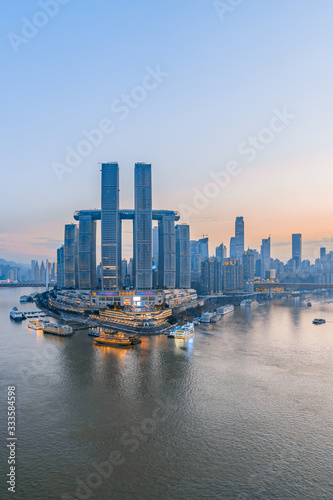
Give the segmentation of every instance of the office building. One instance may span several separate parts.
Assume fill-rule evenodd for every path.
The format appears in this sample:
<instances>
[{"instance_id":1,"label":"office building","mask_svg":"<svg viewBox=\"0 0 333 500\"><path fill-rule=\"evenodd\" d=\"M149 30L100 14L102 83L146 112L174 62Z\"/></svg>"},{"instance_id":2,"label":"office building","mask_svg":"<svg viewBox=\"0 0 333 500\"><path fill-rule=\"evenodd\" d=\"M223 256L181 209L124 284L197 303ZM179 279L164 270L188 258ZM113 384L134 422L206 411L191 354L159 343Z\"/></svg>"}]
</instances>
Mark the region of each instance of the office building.
<instances>
[{"instance_id":1,"label":"office building","mask_svg":"<svg viewBox=\"0 0 333 500\"><path fill-rule=\"evenodd\" d=\"M263 273L260 278L265 278L270 269L271 249L271 242L270 237L266 239L262 239L261 250L261 257L263 269L262 268Z\"/></svg>"},{"instance_id":2,"label":"office building","mask_svg":"<svg viewBox=\"0 0 333 500\"><path fill-rule=\"evenodd\" d=\"M223 263L224 261L227 257L227 250L226 245L225 247L223 243L222 244L217 247L216 246L216 250L215 254L217 259L221 262Z\"/></svg>"},{"instance_id":3,"label":"office building","mask_svg":"<svg viewBox=\"0 0 333 500\"><path fill-rule=\"evenodd\" d=\"M152 191L151 164L141 163L135 163L135 184L134 188L135 192L134 236L134 243L133 248L134 252L135 274L135 288L139 290L146 290L152 288Z\"/></svg>"},{"instance_id":4,"label":"office building","mask_svg":"<svg viewBox=\"0 0 333 500\"><path fill-rule=\"evenodd\" d=\"M57 251L57 288L61 289L64 288L64 261L64 246L61 246Z\"/></svg>"},{"instance_id":5,"label":"office building","mask_svg":"<svg viewBox=\"0 0 333 500\"><path fill-rule=\"evenodd\" d=\"M230 240L230 259L234 260L238 257L235 256L237 255L236 250L236 239L235 237L231 237Z\"/></svg>"},{"instance_id":6,"label":"office building","mask_svg":"<svg viewBox=\"0 0 333 500\"><path fill-rule=\"evenodd\" d=\"M235 247L236 259L238 259L241 261L244 251L244 222L243 217L236 217L235 224Z\"/></svg>"},{"instance_id":7,"label":"office building","mask_svg":"<svg viewBox=\"0 0 333 500\"><path fill-rule=\"evenodd\" d=\"M78 270L78 287L81 289L91 289L97 287L96 258L96 222L93 220L91 215L80 215L79 222Z\"/></svg>"},{"instance_id":8,"label":"office building","mask_svg":"<svg viewBox=\"0 0 333 500\"><path fill-rule=\"evenodd\" d=\"M115 290L121 288L121 225L119 215L119 170L118 163L102 163L102 182L101 205L101 240L102 245L101 249L102 259L102 288L105 290Z\"/></svg>"},{"instance_id":9,"label":"office building","mask_svg":"<svg viewBox=\"0 0 333 500\"><path fill-rule=\"evenodd\" d=\"M78 229L77 225L73 224L65 224L64 251L64 282L65 288L76 288L78 284Z\"/></svg>"},{"instance_id":10,"label":"office building","mask_svg":"<svg viewBox=\"0 0 333 500\"><path fill-rule=\"evenodd\" d=\"M296 263L296 270L299 269L302 261L302 235L300 234L292 234L292 258Z\"/></svg>"},{"instance_id":11,"label":"office building","mask_svg":"<svg viewBox=\"0 0 333 500\"><path fill-rule=\"evenodd\" d=\"M176 288L182 288L187 289L191 288L191 265L190 242L190 230L189 225L185 224L179 224L181 225L176 225L175 230L176 256Z\"/></svg>"}]
</instances>

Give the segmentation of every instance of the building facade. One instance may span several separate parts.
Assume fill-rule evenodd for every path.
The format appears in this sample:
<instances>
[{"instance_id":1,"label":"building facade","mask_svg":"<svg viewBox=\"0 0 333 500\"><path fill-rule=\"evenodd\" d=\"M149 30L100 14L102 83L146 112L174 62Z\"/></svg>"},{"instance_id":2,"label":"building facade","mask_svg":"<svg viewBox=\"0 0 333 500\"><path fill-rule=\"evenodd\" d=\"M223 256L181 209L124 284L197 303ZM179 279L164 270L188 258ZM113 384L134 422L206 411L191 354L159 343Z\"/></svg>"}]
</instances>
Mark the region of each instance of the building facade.
<instances>
[{"instance_id":1,"label":"building facade","mask_svg":"<svg viewBox=\"0 0 333 500\"><path fill-rule=\"evenodd\" d=\"M102 275L102 288L106 290L115 290L121 288L121 226L119 214L119 170L118 163L102 163L102 182L101 205L101 235Z\"/></svg>"},{"instance_id":2,"label":"building facade","mask_svg":"<svg viewBox=\"0 0 333 500\"><path fill-rule=\"evenodd\" d=\"M176 225L175 230L176 254L176 288L180 288L187 289L191 288L191 265L190 242L190 230L189 225L185 224L179 224L181 225Z\"/></svg>"},{"instance_id":3,"label":"building facade","mask_svg":"<svg viewBox=\"0 0 333 500\"><path fill-rule=\"evenodd\" d=\"M151 168L151 164L141 163L135 163L135 184L134 188L135 194L134 233L134 239L133 243L135 270L135 288L139 290L152 289L152 191Z\"/></svg>"}]
</instances>

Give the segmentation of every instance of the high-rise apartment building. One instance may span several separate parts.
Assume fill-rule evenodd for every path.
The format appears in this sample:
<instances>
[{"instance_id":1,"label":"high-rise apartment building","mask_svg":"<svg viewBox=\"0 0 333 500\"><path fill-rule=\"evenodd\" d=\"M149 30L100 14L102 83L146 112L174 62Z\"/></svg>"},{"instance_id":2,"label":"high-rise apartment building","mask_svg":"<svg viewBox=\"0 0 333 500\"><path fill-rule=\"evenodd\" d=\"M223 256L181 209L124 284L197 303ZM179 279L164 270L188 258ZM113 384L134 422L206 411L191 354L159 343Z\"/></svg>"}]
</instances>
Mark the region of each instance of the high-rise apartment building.
<instances>
[{"instance_id":1,"label":"high-rise apartment building","mask_svg":"<svg viewBox=\"0 0 333 500\"><path fill-rule=\"evenodd\" d=\"M159 268L158 283L160 288L175 288L176 255L175 236L175 224L174 226L175 219L174 215L164 215L158 223L159 239Z\"/></svg>"},{"instance_id":2,"label":"high-rise apartment building","mask_svg":"<svg viewBox=\"0 0 333 500\"><path fill-rule=\"evenodd\" d=\"M60 289L64 288L65 284L64 277L64 246L61 246L57 251L57 287Z\"/></svg>"},{"instance_id":3,"label":"high-rise apartment building","mask_svg":"<svg viewBox=\"0 0 333 500\"><path fill-rule=\"evenodd\" d=\"M175 230L176 254L176 288L182 288L187 289L191 287L191 265L190 242L190 230L189 225L185 224L179 224L181 225L176 225Z\"/></svg>"},{"instance_id":4,"label":"high-rise apartment building","mask_svg":"<svg viewBox=\"0 0 333 500\"><path fill-rule=\"evenodd\" d=\"M64 250L64 282L65 288L77 288L78 282L78 229L77 225L73 224L66 224L65 227Z\"/></svg>"},{"instance_id":5,"label":"high-rise apartment building","mask_svg":"<svg viewBox=\"0 0 333 500\"><path fill-rule=\"evenodd\" d=\"M78 285L79 289L91 289L96 288L97 284L96 263L96 222L93 220L91 215L80 215L79 224L78 270Z\"/></svg>"}]
</instances>

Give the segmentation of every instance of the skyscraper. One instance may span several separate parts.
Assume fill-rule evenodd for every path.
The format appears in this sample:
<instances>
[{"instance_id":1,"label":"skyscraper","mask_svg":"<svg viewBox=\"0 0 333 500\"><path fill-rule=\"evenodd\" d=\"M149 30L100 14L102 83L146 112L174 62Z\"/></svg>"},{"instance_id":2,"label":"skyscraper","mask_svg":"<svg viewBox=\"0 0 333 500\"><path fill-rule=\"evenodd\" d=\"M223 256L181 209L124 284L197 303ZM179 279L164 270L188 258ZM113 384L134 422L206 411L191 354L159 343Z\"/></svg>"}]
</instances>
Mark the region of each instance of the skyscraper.
<instances>
[{"instance_id":1,"label":"skyscraper","mask_svg":"<svg viewBox=\"0 0 333 500\"><path fill-rule=\"evenodd\" d=\"M266 239L262 239L261 252L261 258L263 265L263 273L262 278L265 278L265 275L270 269L271 249L270 244L270 242L271 244L270 237Z\"/></svg>"},{"instance_id":2,"label":"skyscraper","mask_svg":"<svg viewBox=\"0 0 333 500\"><path fill-rule=\"evenodd\" d=\"M155 266L158 267L158 226L155 226L153 229L153 261Z\"/></svg>"},{"instance_id":3,"label":"skyscraper","mask_svg":"<svg viewBox=\"0 0 333 500\"><path fill-rule=\"evenodd\" d=\"M243 255L243 276L244 280L248 281L252 281L254 280L255 272L255 259L254 254L252 250L247 250Z\"/></svg>"},{"instance_id":4,"label":"skyscraper","mask_svg":"<svg viewBox=\"0 0 333 500\"><path fill-rule=\"evenodd\" d=\"M208 258L202 262L201 267L201 274L200 289L202 294L208 295L222 292L222 264L218 259L214 258Z\"/></svg>"},{"instance_id":5,"label":"skyscraper","mask_svg":"<svg viewBox=\"0 0 333 500\"><path fill-rule=\"evenodd\" d=\"M224 261L227 257L227 250L226 245L225 247L223 243L217 247L216 248L216 258L220 260L223 264Z\"/></svg>"},{"instance_id":6,"label":"skyscraper","mask_svg":"<svg viewBox=\"0 0 333 500\"><path fill-rule=\"evenodd\" d=\"M57 251L57 286L59 289L64 288L64 246L61 246Z\"/></svg>"},{"instance_id":7,"label":"skyscraper","mask_svg":"<svg viewBox=\"0 0 333 500\"><path fill-rule=\"evenodd\" d=\"M174 215L163 215L161 221L160 219L158 224L159 240L159 271L158 282L160 288L175 288L175 277L176 259L175 255L176 251L175 244L175 227L174 223L175 219Z\"/></svg>"},{"instance_id":8,"label":"skyscraper","mask_svg":"<svg viewBox=\"0 0 333 500\"><path fill-rule=\"evenodd\" d=\"M64 250L64 282L65 288L77 288L78 282L78 229L77 225L73 224L66 224L65 227Z\"/></svg>"},{"instance_id":9,"label":"skyscraper","mask_svg":"<svg viewBox=\"0 0 333 500\"><path fill-rule=\"evenodd\" d=\"M189 225L185 224L180 224L175 227L176 255L176 288L182 288L187 289L191 287L191 265L190 242L190 230Z\"/></svg>"},{"instance_id":10,"label":"skyscraper","mask_svg":"<svg viewBox=\"0 0 333 500\"><path fill-rule=\"evenodd\" d=\"M326 255L326 249L325 247L321 247L320 250L320 259L324 259Z\"/></svg>"},{"instance_id":11,"label":"skyscraper","mask_svg":"<svg viewBox=\"0 0 333 500\"><path fill-rule=\"evenodd\" d=\"M302 259L302 235L298 233L296 234L292 234L292 258L296 263L296 270L300 267Z\"/></svg>"},{"instance_id":12,"label":"skyscraper","mask_svg":"<svg viewBox=\"0 0 333 500\"><path fill-rule=\"evenodd\" d=\"M237 259L235 263L230 260L226 260L222 268L222 278L223 291L226 290L230 291L235 290L243 290L243 267Z\"/></svg>"},{"instance_id":13,"label":"skyscraper","mask_svg":"<svg viewBox=\"0 0 333 500\"><path fill-rule=\"evenodd\" d=\"M209 255L208 241L208 237L205 237L198 240L198 252L202 257L203 261L204 260L208 259Z\"/></svg>"},{"instance_id":14,"label":"skyscraper","mask_svg":"<svg viewBox=\"0 0 333 500\"><path fill-rule=\"evenodd\" d=\"M152 289L152 193L151 170L151 164L141 163L135 163L135 198L134 231L134 243L133 247L134 251L135 281L135 289Z\"/></svg>"},{"instance_id":15,"label":"skyscraper","mask_svg":"<svg viewBox=\"0 0 333 500\"><path fill-rule=\"evenodd\" d=\"M236 217L235 226L235 236L236 254L236 258L240 260L241 261L244 251L244 222L243 217Z\"/></svg>"},{"instance_id":16,"label":"skyscraper","mask_svg":"<svg viewBox=\"0 0 333 500\"><path fill-rule=\"evenodd\" d=\"M236 239L235 237L231 237L230 240L230 259L236 259Z\"/></svg>"},{"instance_id":17,"label":"skyscraper","mask_svg":"<svg viewBox=\"0 0 333 500\"><path fill-rule=\"evenodd\" d=\"M102 163L102 170L101 217L101 227L102 245L101 249L102 259L102 288L106 290L115 290L121 288L121 224L119 214L119 170L118 163Z\"/></svg>"},{"instance_id":18,"label":"skyscraper","mask_svg":"<svg viewBox=\"0 0 333 500\"><path fill-rule=\"evenodd\" d=\"M81 289L94 289L97 285L96 262L96 222L92 219L91 215L80 215L79 225L78 270L78 287Z\"/></svg>"}]
</instances>

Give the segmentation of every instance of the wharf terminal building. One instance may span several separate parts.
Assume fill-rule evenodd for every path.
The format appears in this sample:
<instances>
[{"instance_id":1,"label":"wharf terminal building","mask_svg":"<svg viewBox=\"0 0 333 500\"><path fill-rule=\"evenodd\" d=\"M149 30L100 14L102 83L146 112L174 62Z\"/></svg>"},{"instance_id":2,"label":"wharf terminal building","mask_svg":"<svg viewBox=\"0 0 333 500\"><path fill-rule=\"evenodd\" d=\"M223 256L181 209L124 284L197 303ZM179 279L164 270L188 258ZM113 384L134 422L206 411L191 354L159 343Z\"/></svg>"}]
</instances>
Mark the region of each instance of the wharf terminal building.
<instances>
[{"instance_id":1,"label":"wharf terminal building","mask_svg":"<svg viewBox=\"0 0 333 500\"><path fill-rule=\"evenodd\" d=\"M197 298L196 291L190 289L191 281L190 230L188 224L177 224L180 218L177 212L169 210L152 210L152 185L151 164L143 163L136 163L134 173L134 210L119 210L119 163L101 163L101 209L75 211L74 216L76 223L65 225L64 246L58 250L58 262L62 263L58 268L58 289L52 300L52 305L60 309L78 312L90 310L99 311L102 316L106 314L113 315L119 323L119 312L115 308L121 308L123 315L134 318L143 316L143 323L157 324L171 314L172 308L196 302ZM122 220L133 220L133 238L132 285L131 289L123 289L122 256ZM101 220L101 274L100 289L98 289L96 258L96 222ZM154 232L158 239L157 270L153 263L153 221L158 221L158 227ZM157 276L158 286L153 288L153 271ZM162 309L167 304L169 310Z\"/></svg>"}]
</instances>

